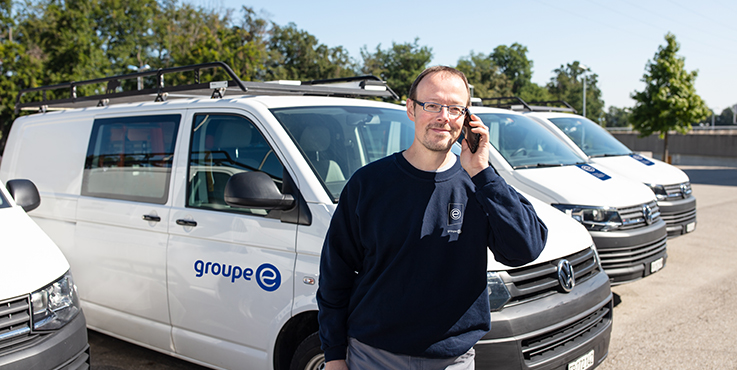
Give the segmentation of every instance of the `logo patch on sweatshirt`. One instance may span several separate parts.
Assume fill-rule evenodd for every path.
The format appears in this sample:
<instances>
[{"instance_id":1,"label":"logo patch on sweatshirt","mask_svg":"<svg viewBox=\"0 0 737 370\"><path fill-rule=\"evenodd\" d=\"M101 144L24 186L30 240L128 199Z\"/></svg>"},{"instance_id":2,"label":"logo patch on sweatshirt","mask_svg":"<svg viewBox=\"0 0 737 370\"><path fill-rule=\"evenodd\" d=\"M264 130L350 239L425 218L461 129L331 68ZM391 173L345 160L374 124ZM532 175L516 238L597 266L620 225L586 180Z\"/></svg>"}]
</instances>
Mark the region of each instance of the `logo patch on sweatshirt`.
<instances>
[{"instance_id":1,"label":"logo patch on sweatshirt","mask_svg":"<svg viewBox=\"0 0 737 370\"><path fill-rule=\"evenodd\" d=\"M448 225L461 225L463 222L464 208L464 204L460 203L449 203L448 208Z\"/></svg>"}]
</instances>

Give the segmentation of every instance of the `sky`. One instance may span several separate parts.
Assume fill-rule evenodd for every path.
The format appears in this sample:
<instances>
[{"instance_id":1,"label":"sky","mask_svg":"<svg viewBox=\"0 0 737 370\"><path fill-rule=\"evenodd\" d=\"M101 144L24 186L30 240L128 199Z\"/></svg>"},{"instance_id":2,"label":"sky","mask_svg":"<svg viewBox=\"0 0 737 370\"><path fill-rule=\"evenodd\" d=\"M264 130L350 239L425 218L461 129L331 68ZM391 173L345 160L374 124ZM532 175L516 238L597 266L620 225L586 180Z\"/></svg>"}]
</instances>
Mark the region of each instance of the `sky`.
<instances>
[{"instance_id":1,"label":"sky","mask_svg":"<svg viewBox=\"0 0 737 370\"><path fill-rule=\"evenodd\" d=\"M419 46L429 46L434 54L430 65L454 65L472 53L489 55L497 46L518 43L528 48L527 58L533 62L533 82L543 86L550 81L555 69L578 60L598 76L598 84L606 107L633 107L634 101L630 97L633 92L644 90L643 76L648 62L652 60L659 47L666 45L665 34L672 32L680 46L678 55L685 58L685 70L699 72L695 83L696 91L711 109L719 113L737 103L737 3L732 0L561 0L557 1L535 0L440 1L430 0L419 2L395 0L351 1L315 0L311 1L281 0L187 0L192 4L210 9L223 10L249 6L261 17L283 26L290 23L316 37L319 43L332 47L343 46L356 61L360 61L362 47L373 53L379 45L383 51L391 48L392 44L413 43L417 37Z\"/></svg>"}]
</instances>

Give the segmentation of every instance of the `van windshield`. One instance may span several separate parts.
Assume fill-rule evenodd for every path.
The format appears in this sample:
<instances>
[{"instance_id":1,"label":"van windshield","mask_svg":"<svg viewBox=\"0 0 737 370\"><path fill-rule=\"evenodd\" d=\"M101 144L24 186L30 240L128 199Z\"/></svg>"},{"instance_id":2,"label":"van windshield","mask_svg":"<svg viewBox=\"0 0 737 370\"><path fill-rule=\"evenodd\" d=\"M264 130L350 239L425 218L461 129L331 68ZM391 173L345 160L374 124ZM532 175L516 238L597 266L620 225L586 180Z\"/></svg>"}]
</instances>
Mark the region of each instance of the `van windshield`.
<instances>
[{"instance_id":1,"label":"van windshield","mask_svg":"<svg viewBox=\"0 0 737 370\"><path fill-rule=\"evenodd\" d=\"M11 206L5 198L2 192L0 192L0 208L5 208Z\"/></svg>"},{"instance_id":2,"label":"van windshield","mask_svg":"<svg viewBox=\"0 0 737 370\"><path fill-rule=\"evenodd\" d=\"M373 161L409 148L414 138L414 123L407 118L406 110L374 107L346 106L314 106L310 107L282 108L270 110L285 128L335 202L339 199L341 191L347 181L357 169Z\"/></svg>"},{"instance_id":3,"label":"van windshield","mask_svg":"<svg viewBox=\"0 0 737 370\"><path fill-rule=\"evenodd\" d=\"M585 162L585 158L581 157L554 134L540 124L525 116L499 113L475 113L489 128L490 142L509 164L516 169L525 168L560 166L579 164Z\"/></svg>"},{"instance_id":4,"label":"van windshield","mask_svg":"<svg viewBox=\"0 0 737 370\"><path fill-rule=\"evenodd\" d=\"M629 155L633 152L614 137L605 129L584 117L578 116L571 117L549 118L549 120L559 128L578 146L590 157L617 156Z\"/></svg>"}]
</instances>

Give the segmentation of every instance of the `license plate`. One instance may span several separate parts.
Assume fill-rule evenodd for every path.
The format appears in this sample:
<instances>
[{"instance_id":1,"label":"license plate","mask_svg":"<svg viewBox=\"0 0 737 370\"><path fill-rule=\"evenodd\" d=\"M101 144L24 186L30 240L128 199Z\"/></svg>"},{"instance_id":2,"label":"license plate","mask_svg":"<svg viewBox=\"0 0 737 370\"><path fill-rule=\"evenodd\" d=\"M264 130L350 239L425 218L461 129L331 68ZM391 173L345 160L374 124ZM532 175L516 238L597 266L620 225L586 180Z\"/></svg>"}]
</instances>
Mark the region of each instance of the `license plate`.
<instances>
[{"instance_id":1,"label":"license plate","mask_svg":"<svg viewBox=\"0 0 737 370\"><path fill-rule=\"evenodd\" d=\"M660 258L652 262L650 267L651 273L654 273L658 271L663 268L664 262L663 263L663 258Z\"/></svg>"},{"instance_id":2,"label":"license plate","mask_svg":"<svg viewBox=\"0 0 737 370\"><path fill-rule=\"evenodd\" d=\"M584 370L589 368L593 366L595 361L594 351L593 349L587 353L574 361L569 363L567 369L570 370Z\"/></svg>"},{"instance_id":3,"label":"license plate","mask_svg":"<svg viewBox=\"0 0 737 370\"><path fill-rule=\"evenodd\" d=\"M693 222L686 225L686 233L690 233L690 232L694 231L696 224L697 223Z\"/></svg>"}]
</instances>

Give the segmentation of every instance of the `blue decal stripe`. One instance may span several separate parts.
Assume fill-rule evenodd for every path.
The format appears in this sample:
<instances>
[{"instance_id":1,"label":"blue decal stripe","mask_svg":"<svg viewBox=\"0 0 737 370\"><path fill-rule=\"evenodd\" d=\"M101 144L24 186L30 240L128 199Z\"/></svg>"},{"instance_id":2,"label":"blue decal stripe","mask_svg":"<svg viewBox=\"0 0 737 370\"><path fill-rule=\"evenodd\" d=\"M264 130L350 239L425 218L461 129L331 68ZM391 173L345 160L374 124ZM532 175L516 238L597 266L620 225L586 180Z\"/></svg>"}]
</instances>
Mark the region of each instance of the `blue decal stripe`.
<instances>
[{"instance_id":1,"label":"blue decal stripe","mask_svg":"<svg viewBox=\"0 0 737 370\"><path fill-rule=\"evenodd\" d=\"M642 156L637 154L631 154L630 157L648 166L651 166L655 163Z\"/></svg>"},{"instance_id":2,"label":"blue decal stripe","mask_svg":"<svg viewBox=\"0 0 737 370\"><path fill-rule=\"evenodd\" d=\"M610 179L611 177L600 171L594 167L588 164L579 164L576 166L588 173L595 177L596 177L603 181Z\"/></svg>"}]
</instances>

